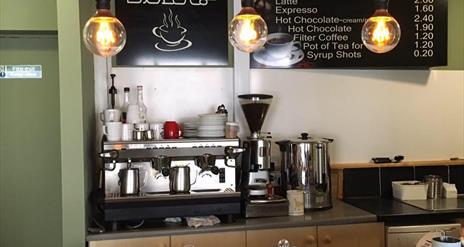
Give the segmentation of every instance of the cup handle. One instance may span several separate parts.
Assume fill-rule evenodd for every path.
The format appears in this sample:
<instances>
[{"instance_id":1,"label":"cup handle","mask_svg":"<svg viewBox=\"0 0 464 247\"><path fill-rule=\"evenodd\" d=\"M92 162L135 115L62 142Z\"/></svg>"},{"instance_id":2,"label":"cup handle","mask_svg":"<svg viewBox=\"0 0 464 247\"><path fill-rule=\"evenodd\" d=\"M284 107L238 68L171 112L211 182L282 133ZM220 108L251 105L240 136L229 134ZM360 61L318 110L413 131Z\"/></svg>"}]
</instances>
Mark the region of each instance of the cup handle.
<instances>
[{"instance_id":1,"label":"cup handle","mask_svg":"<svg viewBox=\"0 0 464 247\"><path fill-rule=\"evenodd\" d=\"M101 112L100 115L100 120L103 122L105 122L104 116L104 112Z\"/></svg>"},{"instance_id":2,"label":"cup handle","mask_svg":"<svg viewBox=\"0 0 464 247\"><path fill-rule=\"evenodd\" d=\"M178 130L179 128L178 134L179 132L179 137L182 137L183 133L183 131L180 125L178 124L177 123Z\"/></svg>"},{"instance_id":3,"label":"cup handle","mask_svg":"<svg viewBox=\"0 0 464 247\"><path fill-rule=\"evenodd\" d=\"M292 51L296 51L300 49L301 49L301 42L299 41L294 41L292 47Z\"/></svg>"},{"instance_id":4,"label":"cup handle","mask_svg":"<svg viewBox=\"0 0 464 247\"><path fill-rule=\"evenodd\" d=\"M161 37L158 31L159 29L159 27L154 27L156 28L153 28L152 32L155 36L160 37Z\"/></svg>"},{"instance_id":5,"label":"cup handle","mask_svg":"<svg viewBox=\"0 0 464 247\"><path fill-rule=\"evenodd\" d=\"M108 133L107 126L105 125L103 125L102 128L103 133L106 135L108 135Z\"/></svg>"}]
</instances>

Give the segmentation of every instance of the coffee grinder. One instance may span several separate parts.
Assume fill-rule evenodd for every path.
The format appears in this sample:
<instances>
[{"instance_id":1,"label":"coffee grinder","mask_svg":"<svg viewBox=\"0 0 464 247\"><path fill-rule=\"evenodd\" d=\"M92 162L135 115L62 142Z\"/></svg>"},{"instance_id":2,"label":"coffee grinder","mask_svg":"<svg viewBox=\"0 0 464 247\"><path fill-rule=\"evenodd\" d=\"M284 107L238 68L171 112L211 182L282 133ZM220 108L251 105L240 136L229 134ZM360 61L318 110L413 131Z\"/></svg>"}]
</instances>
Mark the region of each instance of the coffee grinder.
<instances>
[{"instance_id":1,"label":"coffee grinder","mask_svg":"<svg viewBox=\"0 0 464 247\"><path fill-rule=\"evenodd\" d=\"M273 96L262 94L247 94L238 96L241 107L243 111L250 130L251 134L247 139L243 141L242 145L246 150L243 154L240 180L242 201L242 212L245 218L288 215L288 202L285 198L273 194L270 178L271 166L271 140L261 132L261 129Z\"/></svg>"}]
</instances>

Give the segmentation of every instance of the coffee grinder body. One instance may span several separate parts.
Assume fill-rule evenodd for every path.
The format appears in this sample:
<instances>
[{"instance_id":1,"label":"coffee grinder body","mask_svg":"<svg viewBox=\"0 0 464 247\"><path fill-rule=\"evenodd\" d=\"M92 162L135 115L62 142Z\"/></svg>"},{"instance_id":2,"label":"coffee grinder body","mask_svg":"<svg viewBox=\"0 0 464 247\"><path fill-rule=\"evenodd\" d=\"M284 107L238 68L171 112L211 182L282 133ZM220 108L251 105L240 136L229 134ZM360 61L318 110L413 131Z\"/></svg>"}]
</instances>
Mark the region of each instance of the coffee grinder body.
<instances>
[{"instance_id":1,"label":"coffee grinder body","mask_svg":"<svg viewBox=\"0 0 464 247\"><path fill-rule=\"evenodd\" d=\"M261 135L261 128L272 99L272 95L257 94L239 95L240 103L250 129L251 135L243 142L242 147L246 150L243 154L240 180L242 204L242 213L245 218L288 215L288 201L284 198L273 194L270 178L271 166L271 148L272 142L265 136Z\"/></svg>"}]
</instances>

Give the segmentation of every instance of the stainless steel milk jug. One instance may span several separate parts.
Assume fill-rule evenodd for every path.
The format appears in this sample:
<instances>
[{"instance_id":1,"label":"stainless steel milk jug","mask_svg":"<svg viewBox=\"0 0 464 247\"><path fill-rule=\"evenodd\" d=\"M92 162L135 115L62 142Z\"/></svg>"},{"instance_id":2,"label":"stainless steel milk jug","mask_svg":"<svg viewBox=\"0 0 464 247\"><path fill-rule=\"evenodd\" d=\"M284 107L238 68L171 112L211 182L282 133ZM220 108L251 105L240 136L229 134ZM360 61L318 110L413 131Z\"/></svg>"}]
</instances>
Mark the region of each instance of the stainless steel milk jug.
<instances>
[{"instance_id":1,"label":"stainless steel milk jug","mask_svg":"<svg viewBox=\"0 0 464 247\"><path fill-rule=\"evenodd\" d=\"M169 178L170 180L170 192L174 194L181 193L189 193L191 184L190 181L190 167L186 166L181 166L183 167L171 167L170 172Z\"/></svg>"},{"instance_id":2,"label":"stainless steel milk jug","mask_svg":"<svg viewBox=\"0 0 464 247\"><path fill-rule=\"evenodd\" d=\"M135 168L127 167L129 168L121 169L119 172L119 178L120 192L121 196L138 195L140 192L139 170L139 169Z\"/></svg>"}]
</instances>

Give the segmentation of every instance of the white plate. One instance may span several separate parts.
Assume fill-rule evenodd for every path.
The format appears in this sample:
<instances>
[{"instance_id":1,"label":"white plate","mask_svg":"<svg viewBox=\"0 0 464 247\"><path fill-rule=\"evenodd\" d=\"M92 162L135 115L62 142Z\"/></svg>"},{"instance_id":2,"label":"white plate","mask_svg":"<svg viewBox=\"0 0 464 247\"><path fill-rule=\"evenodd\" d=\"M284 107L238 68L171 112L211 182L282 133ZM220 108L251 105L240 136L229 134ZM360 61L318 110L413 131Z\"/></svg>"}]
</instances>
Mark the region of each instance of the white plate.
<instances>
[{"instance_id":1,"label":"white plate","mask_svg":"<svg viewBox=\"0 0 464 247\"><path fill-rule=\"evenodd\" d=\"M199 131L193 130L184 130L184 133L196 133Z\"/></svg>"},{"instance_id":2,"label":"white plate","mask_svg":"<svg viewBox=\"0 0 464 247\"><path fill-rule=\"evenodd\" d=\"M198 132L197 135L225 135L225 133L223 132Z\"/></svg>"},{"instance_id":3,"label":"white plate","mask_svg":"<svg viewBox=\"0 0 464 247\"><path fill-rule=\"evenodd\" d=\"M265 65L273 67L288 67L297 63L304 59L304 52L299 48L295 48L288 56L281 59L278 59L274 58L267 54L266 50L263 48L254 53L253 52L253 57L257 62L262 64Z\"/></svg>"},{"instance_id":4,"label":"white plate","mask_svg":"<svg viewBox=\"0 0 464 247\"><path fill-rule=\"evenodd\" d=\"M183 124L184 128L197 128L199 124L197 123L185 123Z\"/></svg>"},{"instance_id":5,"label":"white plate","mask_svg":"<svg viewBox=\"0 0 464 247\"><path fill-rule=\"evenodd\" d=\"M221 131L223 132L199 132L196 134L201 135L225 135L225 132Z\"/></svg>"},{"instance_id":6,"label":"white plate","mask_svg":"<svg viewBox=\"0 0 464 247\"><path fill-rule=\"evenodd\" d=\"M199 135L196 137L223 137L226 135Z\"/></svg>"},{"instance_id":7,"label":"white plate","mask_svg":"<svg viewBox=\"0 0 464 247\"><path fill-rule=\"evenodd\" d=\"M198 130L224 130L225 128L225 126L223 125L215 125L211 126L200 126L199 125Z\"/></svg>"}]
</instances>

